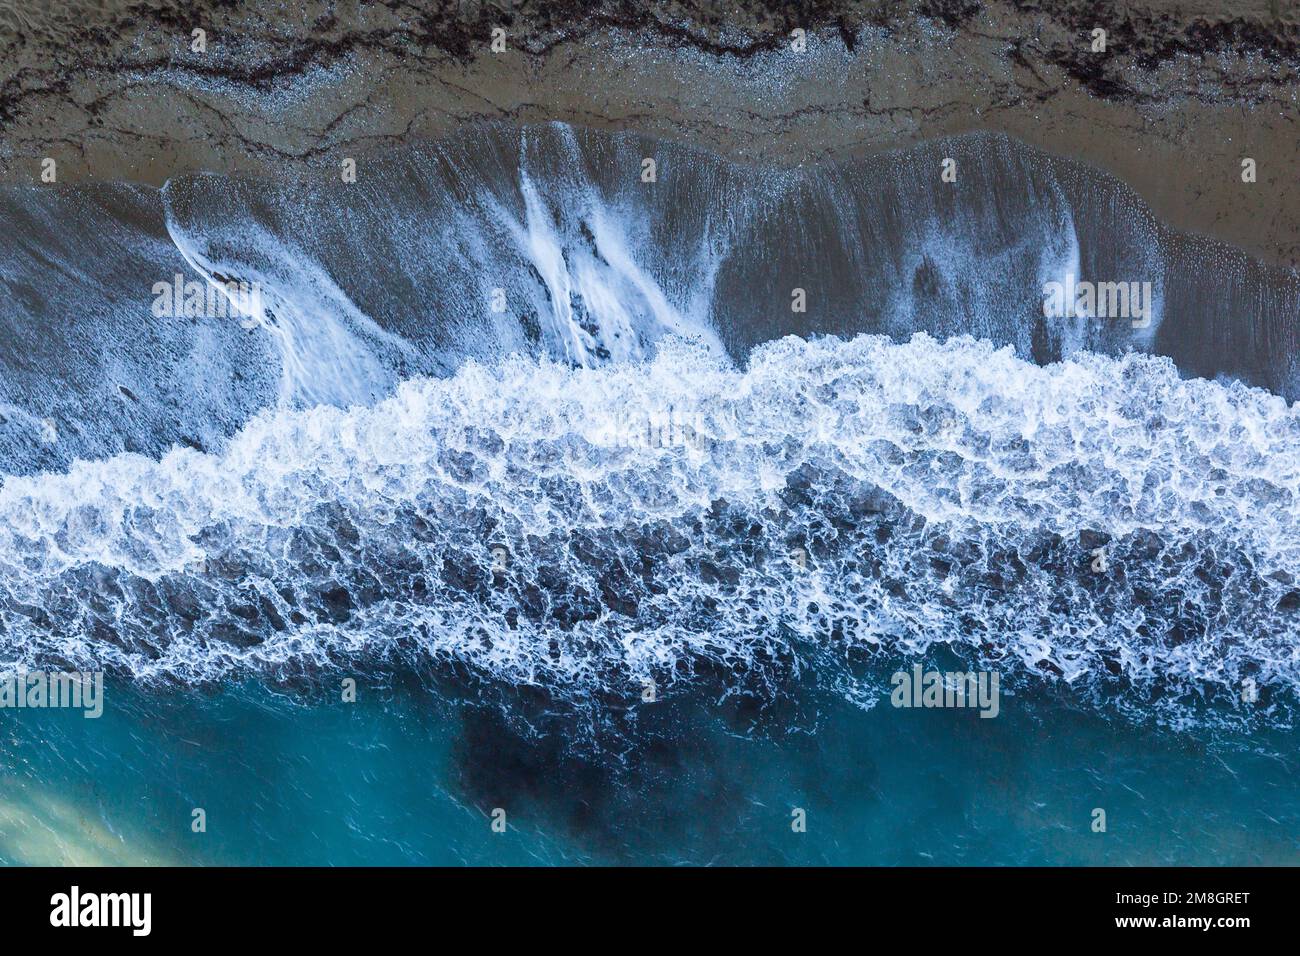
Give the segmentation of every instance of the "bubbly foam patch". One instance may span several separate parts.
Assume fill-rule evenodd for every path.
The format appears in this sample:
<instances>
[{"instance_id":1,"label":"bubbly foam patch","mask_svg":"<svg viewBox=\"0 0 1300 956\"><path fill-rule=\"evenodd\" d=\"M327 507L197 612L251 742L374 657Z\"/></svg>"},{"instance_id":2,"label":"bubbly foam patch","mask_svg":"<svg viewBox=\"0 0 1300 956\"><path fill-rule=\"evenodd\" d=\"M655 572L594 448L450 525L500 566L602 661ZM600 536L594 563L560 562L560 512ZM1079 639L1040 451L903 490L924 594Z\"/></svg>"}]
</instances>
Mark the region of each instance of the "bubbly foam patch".
<instances>
[{"instance_id":1,"label":"bubbly foam patch","mask_svg":"<svg viewBox=\"0 0 1300 956\"><path fill-rule=\"evenodd\" d=\"M702 344L670 338L651 362L580 370L520 356L493 367L469 364L451 379L411 379L377 406L265 412L216 456L178 448L159 461L129 455L75 465L68 474L8 478L0 490L0 670L65 664L126 672L142 680L208 681L243 672L275 677L347 661L392 661L461 668L492 680L541 686L573 700L705 678L778 693L795 674L813 678L866 705L881 696L881 669L947 645L1014 683L1065 682L1098 698L1184 720L1208 695L1234 708L1247 678L1262 692L1257 711L1277 716L1299 686L1300 412L1265 391L1180 378L1168 359L1088 355L1040 368L980 340L915 338L902 345L881 337L774 341L753 351L746 370L732 369Z\"/></svg>"}]
</instances>

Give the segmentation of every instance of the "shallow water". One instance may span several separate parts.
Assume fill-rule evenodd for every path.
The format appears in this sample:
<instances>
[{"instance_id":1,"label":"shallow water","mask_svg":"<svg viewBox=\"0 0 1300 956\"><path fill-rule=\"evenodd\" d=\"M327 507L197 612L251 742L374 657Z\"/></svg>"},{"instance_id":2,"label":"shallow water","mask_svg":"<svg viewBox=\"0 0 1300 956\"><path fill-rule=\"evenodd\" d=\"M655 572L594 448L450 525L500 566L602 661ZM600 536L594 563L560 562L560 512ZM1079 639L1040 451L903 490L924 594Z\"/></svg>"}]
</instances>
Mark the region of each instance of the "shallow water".
<instances>
[{"instance_id":1,"label":"shallow water","mask_svg":"<svg viewBox=\"0 0 1300 956\"><path fill-rule=\"evenodd\" d=\"M504 725L495 710L441 706L424 687L364 688L356 704L302 698L290 702L252 684L226 687L209 699L109 688L114 704L97 723L63 712L0 714L6 772L0 819L0 858L8 863L425 864L647 863L960 865L965 864L1296 864L1300 813L1293 739L1270 732L1208 744L1055 706L1035 715L1008 697L997 720L951 710L901 710L885 704L867 712L824 698L803 732L774 732L761 715L700 700L645 706L620 755L567 754L558 740L532 740ZM207 832L190 832L194 807L207 810ZM1107 832L1092 832L1093 809L1107 810ZM806 809L807 832L792 832L793 809ZM491 831L492 809L506 810L506 832Z\"/></svg>"}]
</instances>

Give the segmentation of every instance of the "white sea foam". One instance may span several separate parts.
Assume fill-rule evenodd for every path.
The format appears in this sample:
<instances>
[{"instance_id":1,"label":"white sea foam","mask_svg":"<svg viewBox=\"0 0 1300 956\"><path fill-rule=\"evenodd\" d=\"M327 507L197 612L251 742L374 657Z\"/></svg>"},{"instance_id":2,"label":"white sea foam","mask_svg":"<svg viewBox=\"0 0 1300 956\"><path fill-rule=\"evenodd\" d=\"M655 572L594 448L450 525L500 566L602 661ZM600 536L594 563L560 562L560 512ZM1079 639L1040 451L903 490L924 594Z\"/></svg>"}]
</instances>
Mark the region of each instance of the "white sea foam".
<instances>
[{"instance_id":1,"label":"white sea foam","mask_svg":"<svg viewBox=\"0 0 1300 956\"><path fill-rule=\"evenodd\" d=\"M1040 368L980 340L917 337L901 345L882 337L772 341L738 371L701 344L669 338L650 362L580 369L518 356L492 368L471 363L449 380L411 379L374 407L274 410L254 419L219 456L178 448L157 462L133 455L76 464L68 474L7 478L0 490L0 670L57 660L149 678L216 679L237 671L272 674L349 657L455 662L487 677L585 695L652 676L669 683L706 670L776 680L802 670L865 702L875 693L854 667L875 653L921 654L943 643L1033 678L1160 688L1168 708L1251 677L1270 692L1293 694L1300 684L1296 579L1300 576L1300 411L1263 390L1181 378L1166 358L1083 355ZM669 407L688 413L698 439L680 448L609 441L619 422ZM1092 550L1106 547L1108 571L1091 571ZM788 560L794 545L809 553L806 570ZM494 546L509 556L495 572Z\"/></svg>"},{"instance_id":2,"label":"white sea foam","mask_svg":"<svg viewBox=\"0 0 1300 956\"><path fill-rule=\"evenodd\" d=\"M242 326L263 328L276 347L281 363L280 406L309 407L320 404L346 405L369 402L390 391L393 384L392 357L408 357L413 350L402 338L384 330L355 306L321 266L258 224L243 224L234 231L246 256L255 261L221 261L206 247L231 240L221 228L211 237L200 230L190 231L180 224L172 207L168 184L162 191L168 234L186 263L219 290L233 277L259 291L256 297L231 311L242 319Z\"/></svg>"}]
</instances>

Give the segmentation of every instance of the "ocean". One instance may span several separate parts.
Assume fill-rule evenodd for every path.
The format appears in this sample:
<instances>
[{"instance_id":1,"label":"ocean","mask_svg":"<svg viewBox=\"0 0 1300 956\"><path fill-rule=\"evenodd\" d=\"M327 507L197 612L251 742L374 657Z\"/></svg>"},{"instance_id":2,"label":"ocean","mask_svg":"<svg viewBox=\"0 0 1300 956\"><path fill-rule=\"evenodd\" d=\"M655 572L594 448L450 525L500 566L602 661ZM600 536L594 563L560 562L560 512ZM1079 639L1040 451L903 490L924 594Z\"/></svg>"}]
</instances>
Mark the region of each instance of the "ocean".
<instances>
[{"instance_id":1,"label":"ocean","mask_svg":"<svg viewBox=\"0 0 1300 956\"><path fill-rule=\"evenodd\" d=\"M1300 685L1300 415L1295 360L1300 281L1210 240L1169 232L1121 182L997 136L978 134L844 164L786 169L737 165L680 144L552 126L489 126L357 165L356 181L274 182L195 174L149 188L108 184L0 191L0 213L13 238L0 252L0 474L0 673L103 672L105 712L0 708L0 860L7 863L388 864L1244 864L1297 862L1295 695ZM1149 287L1148 319L1044 316L1044 288L1077 280ZM997 675L998 707L895 706L896 674Z\"/></svg>"}]
</instances>

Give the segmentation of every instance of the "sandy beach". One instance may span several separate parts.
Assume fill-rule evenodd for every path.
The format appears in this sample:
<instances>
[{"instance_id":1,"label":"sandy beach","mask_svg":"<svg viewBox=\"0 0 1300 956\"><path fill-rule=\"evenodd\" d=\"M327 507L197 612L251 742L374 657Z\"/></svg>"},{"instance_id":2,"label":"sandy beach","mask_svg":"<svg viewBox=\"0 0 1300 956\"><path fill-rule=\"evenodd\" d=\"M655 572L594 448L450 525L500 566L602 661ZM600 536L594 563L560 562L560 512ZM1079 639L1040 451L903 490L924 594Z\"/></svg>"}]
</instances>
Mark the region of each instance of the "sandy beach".
<instances>
[{"instance_id":1,"label":"sandy beach","mask_svg":"<svg viewBox=\"0 0 1300 956\"><path fill-rule=\"evenodd\" d=\"M38 11L8 1L0 7L0 181L40 183L43 158L55 159L59 183L91 179L161 183L178 173L202 170L273 177L336 176L344 158L356 159L364 176L366 159L396 142L438 137L477 119L522 123L553 120L687 141L735 159L794 165L843 159L973 130L1004 132L1046 151L1092 164L1131 184L1174 229L1223 239L1272 264L1300 268L1300 82L1300 11L1272 0L1109 3L821 2L800 16L783 5L756 1L731 8L692 2L638 6L543 2L410 5L303 4L292 17L248 2L201 14L171 0L144 4L55 3ZM1255 159L1257 182L1242 182L1242 161ZM1095 28L1107 31L1105 51L1093 52ZM204 30L202 53L192 49L197 29Z\"/></svg>"}]
</instances>

